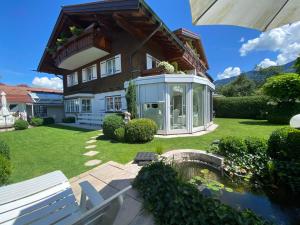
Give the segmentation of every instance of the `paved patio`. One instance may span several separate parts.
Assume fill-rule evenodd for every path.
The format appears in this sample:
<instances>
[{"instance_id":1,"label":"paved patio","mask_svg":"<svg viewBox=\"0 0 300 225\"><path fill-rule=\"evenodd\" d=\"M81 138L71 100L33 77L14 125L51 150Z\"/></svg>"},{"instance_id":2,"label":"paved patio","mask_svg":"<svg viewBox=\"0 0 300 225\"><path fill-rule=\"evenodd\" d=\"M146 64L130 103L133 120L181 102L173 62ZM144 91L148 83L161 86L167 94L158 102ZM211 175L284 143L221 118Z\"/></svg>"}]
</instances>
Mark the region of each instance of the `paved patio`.
<instances>
[{"instance_id":1,"label":"paved patio","mask_svg":"<svg viewBox=\"0 0 300 225\"><path fill-rule=\"evenodd\" d=\"M132 184L131 183L138 173L140 167L135 164L128 164L124 165L111 161L108 162L84 173L70 179L71 185L77 199L79 202L80 198L81 190L78 184L83 181L89 181L103 197L105 199L110 197L119 191ZM138 194L135 190L131 189L127 193L125 197L124 202L118 215L113 225L154 225L152 217L146 213L143 209L142 204L142 199L138 195Z\"/></svg>"}]
</instances>

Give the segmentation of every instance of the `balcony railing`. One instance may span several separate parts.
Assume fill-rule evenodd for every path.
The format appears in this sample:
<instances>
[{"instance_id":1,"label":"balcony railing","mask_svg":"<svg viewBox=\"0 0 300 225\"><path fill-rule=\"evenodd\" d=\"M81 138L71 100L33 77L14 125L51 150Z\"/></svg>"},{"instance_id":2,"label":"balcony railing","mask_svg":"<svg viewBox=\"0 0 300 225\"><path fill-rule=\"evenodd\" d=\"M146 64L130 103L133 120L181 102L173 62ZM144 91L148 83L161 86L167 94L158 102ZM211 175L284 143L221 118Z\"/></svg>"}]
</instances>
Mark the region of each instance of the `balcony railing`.
<instances>
[{"instance_id":1,"label":"balcony railing","mask_svg":"<svg viewBox=\"0 0 300 225\"><path fill-rule=\"evenodd\" d=\"M183 58L187 61L194 67L195 67L198 72L200 72L205 73L207 69L200 60L199 58L196 58L193 48L192 50L189 45L186 45L187 49L184 53L183 56Z\"/></svg>"},{"instance_id":2,"label":"balcony railing","mask_svg":"<svg viewBox=\"0 0 300 225\"><path fill-rule=\"evenodd\" d=\"M82 35L76 36L71 37L64 45L58 48L56 52L53 56L55 63L56 67L60 67L61 63L68 58L76 54L93 47L97 48L109 53L111 51L110 40L105 36L100 33L94 27L90 27L92 28L85 29Z\"/></svg>"}]
</instances>

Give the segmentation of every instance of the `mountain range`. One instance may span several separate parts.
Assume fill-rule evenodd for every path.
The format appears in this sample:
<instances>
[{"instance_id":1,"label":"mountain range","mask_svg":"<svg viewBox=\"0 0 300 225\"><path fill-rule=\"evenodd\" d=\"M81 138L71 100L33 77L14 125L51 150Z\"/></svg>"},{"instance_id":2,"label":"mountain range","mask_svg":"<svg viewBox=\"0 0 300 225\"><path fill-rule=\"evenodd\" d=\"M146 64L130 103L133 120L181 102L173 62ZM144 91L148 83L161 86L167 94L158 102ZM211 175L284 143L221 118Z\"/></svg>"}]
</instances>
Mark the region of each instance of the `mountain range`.
<instances>
[{"instance_id":1,"label":"mountain range","mask_svg":"<svg viewBox=\"0 0 300 225\"><path fill-rule=\"evenodd\" d=\"M271 71L277 70L281 70L283 74L284 73L288 73L295 72L295 70L293 67L295 61L293 61L286 64L279 66L274 66L270 69L256 70L249 71L247 72L242 73L250 79L256 82L256 83L260 83L264 81L267 78L272 76L276 74ZM219 80L214 81L215 86L217 87L225 85L230 83L236 79L238 77L230 77L232 78L227 78Z\"/></svg>"}]
</instances>

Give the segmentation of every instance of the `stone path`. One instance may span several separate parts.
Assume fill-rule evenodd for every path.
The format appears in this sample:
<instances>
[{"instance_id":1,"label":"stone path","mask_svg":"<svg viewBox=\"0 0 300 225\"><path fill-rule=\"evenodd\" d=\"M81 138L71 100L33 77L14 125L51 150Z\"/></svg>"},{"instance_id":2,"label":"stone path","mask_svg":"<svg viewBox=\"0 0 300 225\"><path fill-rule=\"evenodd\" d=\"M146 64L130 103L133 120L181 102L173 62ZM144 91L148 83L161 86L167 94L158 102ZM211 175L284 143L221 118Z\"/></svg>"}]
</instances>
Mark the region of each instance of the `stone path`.
<instances>
[{"instance_id":1,"label":"stone path","mask_svg":"<svg viewBox=\"0 0 300 225\"><path fill-rule=\"evenodd\" d=\"M87 141L86 140L86 144L91 144L97 142L97 140L92 140L94 139Z\"/></svg>"},{"instance_id":2,"label":"stone path","mask_svg":"<svg viewBox=\"0 0 300 225\"><path fill-rule=\"evenodd\" d=\"M119 191L129 186L138 173L140 167L135 164L130 164L124 165L111 161L110 161L80 175L70 179L70 181L72 188L77 200L80 201L81 190L79 184L80 182L87 181L91 183L102 196L105 200L110 197ZM114 225L154 225L154 223L151 215L147 214L143 209L142 200L134 189L130 189L127 193L124 199L124 202L113 224Z\"/></svg>"},{"instance_id":3,"label":"stone path","mask_svg":"<svg viewBox=\"0 0 300 225\"><path fill-rule=\"evenodd\" d=\"M85 146L85 149L91 149L96 148L96 145L91 145L89 144L95 143L98 141L96 140L98 136L94 136L89 138L91 139L87 141L86 142L87 146ZM102 161L97 159L94 159L87 161L84 165L89 167L94 166L101 164ZM92 157L98 154L100 152L96 151L89 151L83 154L85 156Z\"/></svg>"},{"instance_id":4,"label":"stone path","mask_svg":"<svg viewBox=\"0 0 300 225\"><path fill-rule=\"evenodd\" d=\"M86 148L84 149L89 149L96 148L96 145L89 145L84 147Z\"/></svg>"},{"instance_id":5,"label":"stone path","mask_svg":"<svg viewBox=\"0 0 300 225\"><path fill-rule=\"evenodd\" d=\"M98 160L94 159L96 160L91 160L87 161L84 165L89 167L90 166L95 166L100 164L101 162L101 160Z\"/></svg>"},{"instance_id":6,"label":"stone path","mask_svg":"<svg viewBox=\"0 0 300 225\"><path fill-rule=\"evenodd\" d=\"M83 155L92 157L93 156L97 155L99 152L97 151L90 151L83 154Z\"/></svg>"}]
</instances>

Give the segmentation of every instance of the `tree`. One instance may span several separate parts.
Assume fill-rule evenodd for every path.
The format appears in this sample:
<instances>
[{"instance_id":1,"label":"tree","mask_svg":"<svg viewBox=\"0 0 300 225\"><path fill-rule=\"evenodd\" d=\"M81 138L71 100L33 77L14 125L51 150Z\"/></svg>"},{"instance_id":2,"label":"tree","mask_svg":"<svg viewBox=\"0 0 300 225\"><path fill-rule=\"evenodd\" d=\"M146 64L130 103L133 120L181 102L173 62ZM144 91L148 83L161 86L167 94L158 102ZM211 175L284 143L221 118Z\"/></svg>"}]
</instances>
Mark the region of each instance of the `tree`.
<instances>
[{"instance_id":1,"label":"tree","mask_svg":"<svg viewBox=\"0 0 300 225\"><path fill-rule=\"evenodd\" d=\"M246 76L242 74L243 75L238 76L235 80L228 84L221 87L219 91L221 94L227 97L240 96L249 96L253 94L255 90L256 86L255 82L251 80Z\"/></svg>"},{"instance_id":2,"label":"tree","mask_svg":"<svg viewBox=\"0 0 300 225\"><path fill-rule=\"evenodd\" d=\"M295 72L298 74L300 74L300 55L296 60L294 64Z\"/></svg>"},{"instance_id":3,"label":"tree","mask_svg":"<svg viewBox=\"0 0 300 225\"><path fill-rule=\"evenodd\" d=\"M130 80L126 93L126 99L128 112L132 113L131 114L131 118L133 119L137 117L137 112L136 95L136 88L135 84L131 81Z\"/></svg>"},{"instance_id":4,"label":"tree","mask_svg":"<svg viewBox=\"0 0 300 225\"><path fill-rule=\"evenodd\" d=\"M274 100L279 103L295 103L298 98L299 100L300 96L300 76L299 74L291 73L286 73L288 74L284 74L269 78L262 88L264 93L269 96Z\"/></svg>"}]
</instances>

